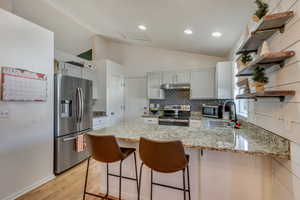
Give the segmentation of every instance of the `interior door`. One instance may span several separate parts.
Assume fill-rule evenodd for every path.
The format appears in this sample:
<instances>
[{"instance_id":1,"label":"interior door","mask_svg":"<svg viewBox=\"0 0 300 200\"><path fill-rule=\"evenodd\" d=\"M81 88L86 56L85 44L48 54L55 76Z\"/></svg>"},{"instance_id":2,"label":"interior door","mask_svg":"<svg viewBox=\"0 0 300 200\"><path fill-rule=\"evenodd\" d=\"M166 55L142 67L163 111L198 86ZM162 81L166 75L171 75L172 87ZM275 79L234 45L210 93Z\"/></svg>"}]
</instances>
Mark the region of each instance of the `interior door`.
<instances>
[{"instance_id":1,"label":"interior door","mask_svg":"<svg viewBox=\"0 0 300 200\"><path fill-rule=\"evenodd\" d=\"M81 82L81 90L82 108L82 114L80 124L80 131L82 131L93 128L92 127L92 96L93 86L92 81L84 79L82 79Z\"/></svg>"},{"instance_id":2,"label":"interior door","mask_svg":"<svg viewBox=\"0 0 300 200\"><path fill-rule=\"evenodd\" d=\"M111 125L119 123L123 121L124 119L124 108L125 110L124 101L124 77L119 75L112 75L111 78L109 86L109 94L108 98L109 106L109 112Z\"/></svg>"},{"instance_id":3,"label":"interior door","mask_svg":"<svg viewBox=\"0 0 300 200\"><path fill-rule=\"evenodd\" d=\"M125 80L125 120L128 121L140 118L142 115L144 111L144 107L148 107L147 92L147 80L144 78L129 78Z\"/></svg>"},{"instance_id":4,"label":"interior door","mask_svg":"<svg viewBox=\"0 0 300 200\"><path fill-rule=\"evenodd\" d=\"M56 113L55 122L56 136L61 136L70 134L78 131L78 99L78 95L76 91L80 83L80 79L78 78L67 76L55 76L55 91L56 89L55 96L55 115Z\"/></svg>"}]
</instances>

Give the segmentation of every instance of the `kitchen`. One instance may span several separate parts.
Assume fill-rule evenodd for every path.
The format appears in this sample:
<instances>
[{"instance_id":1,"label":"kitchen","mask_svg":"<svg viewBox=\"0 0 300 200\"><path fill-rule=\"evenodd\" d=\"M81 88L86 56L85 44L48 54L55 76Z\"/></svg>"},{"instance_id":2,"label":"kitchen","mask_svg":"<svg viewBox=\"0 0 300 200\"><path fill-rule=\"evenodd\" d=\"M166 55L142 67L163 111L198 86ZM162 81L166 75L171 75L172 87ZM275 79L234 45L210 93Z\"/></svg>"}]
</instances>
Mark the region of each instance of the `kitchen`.
<instances>
[{"instance_id":1,"label":"kitchen","mask_svg":"<svg viewBox=\"0 0 300 200\"><path fill-rule=\"evenodd\" d=\"M157 8L160 14L164 13L156 3L136 5L132 2L127 6L117 6L119 2L80 2L45 0L36 2L30 1L13 0L12 4L5 0L0 5L1 28L3 34L1 51L2 57L1 66L5 85L9 77L26 72L26 76L32 77L37 75L40 88L47 88L32 100L32 96L25 95L23 101L9 99L21 97L4 91L0 105L1 141L1 168L0 199L83 199L98 199L97 195L105 198L106 193L113 199L134 199L140 194L140 199L239 199L299 199L300 176L299 135L298 82L299 0L270 0L263 4L267 10L261 20L256 20L259 9L253 1L245 2L227 0L219 5L216 0L212 3L217 11L226 10L227 16L212 18L206 27L202 19L193 20L197 16L208 17L211 6L207 1L190 2L188 10L201 9L203 15L192 13L181 13L176 24L170 19L179 13L181 2L162 3L168 10L165 19L147 18L147 7ZM143 144L154 140L160 145L179 140L183 146L185 168L173 173L162 173L158 169L151 171L151 164L147 160L161 164L166 160L179 159L181 149L166 157L167 153L154 148L150 157L143 150ZM109 164L109 173L106 164L88 157L96 158L91 138L115 136L119 147L131 152L119 162ZM139 8L145 11L146 17L139 21L132 17L141 15ZM119 13L114 16L104 11L118 8ZM111 145L101 152L110 155L113 150ZM111 26L94 19L101 15ZM110 32L112 25L123 31ZM126 178L122 178L121 185L118 177L121 172ZM108 142L95 148L102 149ZM267 70L260 70L259 66L264 66ZM170 26L165 28L167 22Z\"/></svg>"}]
</instances>

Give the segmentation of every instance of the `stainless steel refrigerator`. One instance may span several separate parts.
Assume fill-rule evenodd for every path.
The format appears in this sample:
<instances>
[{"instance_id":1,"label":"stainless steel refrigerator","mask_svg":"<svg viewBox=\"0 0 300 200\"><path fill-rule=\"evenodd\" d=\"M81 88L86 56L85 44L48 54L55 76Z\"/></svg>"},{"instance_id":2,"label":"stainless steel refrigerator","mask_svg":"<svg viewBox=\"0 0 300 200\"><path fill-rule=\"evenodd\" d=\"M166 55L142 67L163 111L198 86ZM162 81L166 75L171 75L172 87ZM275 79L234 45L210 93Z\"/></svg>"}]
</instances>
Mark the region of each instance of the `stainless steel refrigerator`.
<instances>
[{"instance_id":1,"label":"stainless steel refrigerator","mask_svg":"<svg viewBox=\"0 0 300 200\"><path fill-rule=\"evenodd\" d=\"M54 88L55 103L54 110L55 116L54 125L55 129L54 134L55 139L54 144L55 149L54 154L55 159L54 164L54 171L56 175L74 166L87 158L89 154L87 150L79 152L76 151L76 139L78 136L86 133L92 129L92 81L63 75L60 74L55 76L55 83Z\"/></svg>"}]
</instances>

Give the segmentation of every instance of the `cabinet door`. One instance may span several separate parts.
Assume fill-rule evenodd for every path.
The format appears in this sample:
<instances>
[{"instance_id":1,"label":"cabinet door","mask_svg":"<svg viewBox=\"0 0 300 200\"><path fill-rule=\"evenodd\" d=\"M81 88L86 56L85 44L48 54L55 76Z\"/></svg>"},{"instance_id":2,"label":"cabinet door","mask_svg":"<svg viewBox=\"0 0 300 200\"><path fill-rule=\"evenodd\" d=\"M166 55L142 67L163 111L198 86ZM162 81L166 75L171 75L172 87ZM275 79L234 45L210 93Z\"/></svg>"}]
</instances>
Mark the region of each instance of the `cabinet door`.
<instances>
[{"instance_id":1,"label":"cabinet door","mask_svg":"<svg viewBox=\"0 0 300 200\"><path fill-rule=\"evenodd\" d=\"M64 75L80 78L82 78L82 72L83 74L82 68L74 65L72 65L68 63L64 63L63 65L64 65L62 70L62 74Z\"/></svg>"},{"instance_id":2,"label":"cabinet door","mask_svg":"<svg viewBox=\"0 0 300 200\"><path fill-rule=\"evenodd\" d=\"M151 99L164 99L163 92L160 88L161 88L162 80L162 73L160 72L152 72L147 74L148 90L148 98Z\"/></svg>"},{"instance_id":3,"label":"cabinet door","mask_svg":"<svg viewBox=\"0 0 300 200\"><path fill-rule=\"evenodd\" d=\"M202 69L195 71L191 72L191 99L210 99L215 98L215 69L213 68L204 68L206 69Z\"/></svg>"},{"instance_id":4,"label":"cabinet door","mask_svg":"<svg viewBox=\"0 0 300 200\"><path fill-rule=\"evenodd\" d=\"M233 99L233 63L231 62L219 62L218 64L217 62L216 75L216 94L218 99Z\"/></svg>"},{"instance_id":5,"label":"cabinet door","mask_svg":"<svg viewBox=\"0 0 300 200\"><path fill-rule=\"evenodd\" d=\"M97 83L97 80L96 71L92 69L84 68L82 72L83 72L82 75L83 79L91 80L93 83L93 96L92 94L93 99L98 99Z\"/></svg>"},{"instance_id":6,"label":"cabinet door","mask_svg":"<svg viewBox=\"0 0 300 200\"><path fill-rule=\"evenodd\" d=\"M176 83L176 73L174 72L169 71L167 72L163 72L163 84L167 84Z\"/></svg>"},{"instance_id":7,"label":"cabinet door","mask_svg":"<svg viewBox=\"0 0 300 200\"><path fill-rule=\"evenodd\" d=\"M191 79L190 74L190 72L188 71L184 72L177 72L176 75L176 83L190 83L190 77Z\"/></svg>"}]
</instances>

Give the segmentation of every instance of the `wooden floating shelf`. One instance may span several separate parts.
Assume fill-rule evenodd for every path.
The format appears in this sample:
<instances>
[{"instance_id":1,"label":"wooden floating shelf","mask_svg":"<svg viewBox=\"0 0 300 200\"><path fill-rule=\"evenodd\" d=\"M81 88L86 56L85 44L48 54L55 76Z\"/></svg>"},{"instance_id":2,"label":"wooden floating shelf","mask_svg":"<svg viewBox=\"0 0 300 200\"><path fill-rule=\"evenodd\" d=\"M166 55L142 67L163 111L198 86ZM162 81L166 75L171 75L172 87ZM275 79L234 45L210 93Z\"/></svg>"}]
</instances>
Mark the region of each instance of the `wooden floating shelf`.
<instances>
[{"instance_id":1,"label":"wooden floating shelf","mask_svg":"<svg viewBox=\"0 0 300 200\"><path fill-rule=\"evenodd\" d=\"M257 51L264 41L270 38L276 31L277 30L268 30L264 31L259 31L253 34L253 32L251 35L241 46L237 53L235 54L249 53L253 52L257 52Z\"/></svg>"},{"instance_id":2,"label":"wooden floating shelf","mask_svg":"<svg viewBox=\"0 0 300 200\"><path fill-rule=\"evenodd\" d=\"M267 15L261 21L258 26L256 30L256 31L260 31L274 29L282 29L287 22L294 16L294 12L292 11L286 11L288 12L284 12Z\"/></svg>"},{"instance_id":3,"label":"wooden floating shelf","mask_svg":"<svg viewBox=\"0 0 300 200\"><path fill-rule=\"evenodd\" d=\"M294 16L294 12L292 11L287 11L289 12L285 12L268 15L264 17L258 25L256 29L252 32L250 36L241 46L237 53L238 54L253 52L257 52L257 51L264 41L270 38L273 34L279 30L283 32L285 24Z\"/></svg>"},{"instance_id":4,"label":"wooden floating shelf","mask_svg":"<svg viewBox=\"0 0 300 200\"><path fill-rule=\"evenodd\" d=\"M266 68L269 67L280 64L279 65L282 67L284 65L284 61L289 58L293 57L295 55L295 51L287 51L283 52L278 52L268 53L262 56L261 56L252 62L250 63L242 70L236 75L237 77L242 76L251 76L253 73L255 68L258 66Z\"/></svg>"},{"instance_id":5,"label":"wooden floating shelf","mask_svg":"<svg viewBox=\"0 0 300 200\"><path fill-rule=\"evenodd\" d=\"M274 90L272 91L267 91L254 93L238 95L237 94L236 99L252 99L257 100L259 98L279 98L281 102L284 101L285 97L288 96L294 96L296 92L292 90Z\"/></svg>"}]
</instances>

